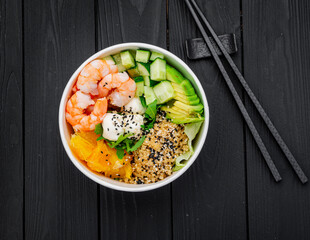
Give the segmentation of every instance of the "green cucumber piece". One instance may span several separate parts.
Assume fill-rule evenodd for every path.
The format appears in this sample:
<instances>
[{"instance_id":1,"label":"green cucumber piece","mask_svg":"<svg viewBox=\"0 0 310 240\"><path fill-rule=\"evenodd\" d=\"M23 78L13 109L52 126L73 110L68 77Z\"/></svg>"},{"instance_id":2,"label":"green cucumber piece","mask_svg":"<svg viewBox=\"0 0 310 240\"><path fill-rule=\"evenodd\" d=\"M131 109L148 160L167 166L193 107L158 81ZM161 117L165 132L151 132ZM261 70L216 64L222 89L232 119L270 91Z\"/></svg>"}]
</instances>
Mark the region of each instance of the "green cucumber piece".
<instances>
[{"instance_id":1,"label":"green cucumber piece","mask_svg":"<svg viewBox=\"0 0 310 240\"><path fill-rule=\"evenodd\" d=\"M126 69L122 64L121 57L119 53L117 54L116 54L112 56L115 62L117 67L118 67L118 71L121 72L125 71Z\"/></svg>"},{"instance_id":2,"label":"green cucumber piece","mask_svg":"<svg viewBox=\"0 0 310 240\"><path fill-rule=\"evenodd\" d=\"M149 76L143 76L145 86L149 86L150 88L150 80Z\"/></svg>"},{"instance_id":3,"label":"green cucumber piece","mask_svg":"<svg viewBox=\"0 0 310 240\"><path fill-rule=\"evenodd\" d=\"M184 79L183 75L178 71L174 68L167 64L166 67L166 79L173 82L177 83L181 83Z\"/></svg>"},{"instance_id":4,"label":"green cucumber piece","mask_svg":"<svg viewBox=\"0 0 310 240\"><path fill-rule=\"evenodd\" d=\"M136 89L135 96L139 97L143 95L144 91L144 82L142 78L142 81L138 82L136 82Z\"/></svg>"},{"instance_id":5,"label":"green cucumber piece","mask_svg":"<svg viewBox=\"0 0 310 240\"><path fill-rule=\"evenodd\" d=\"M127 71L131 78L132 76L132 78L135 77L136 77L140 75L139 71L137 66L135 67L127 70Z\"/></svg>"},{"instance_id":6,"label":"green cucumber piece","mask_svg":"<svg viewBox=\"0 0 310 240\"><path fill-rule=\"evenodd\" d=\"M102 60L108 60L113 61L116 65L116 63L113 57L111 55L109 56L103 57Z\"/></svg>"},{"instance_id":7,"label":"green cucumber piece","mask_svg":"<svg viewBox=\"0 0 310 240\"><path fill-rule=\"evenodd\" d=\"M136 64L135 65L135 61L133 56L129 51L125 51L120 53L122 65L127 69L129 69L134 68Z\"/></svg>"},{"instance_id":8,"label":"green cucumber piece","mask_svg":"<svg viewBox=\"0 0 310 240\"><path fill-rule=\"evenodd\" d=\"M152 52L150 59L150 61L153 61L158 58L163 59L164 59L164 55L160 53L156 52Z\"/></svg>"},{"instance_id":9,"label":"green cucumber piece","mask_svg":"<svg viewBox=\"0 0 310 240\"><path fill-rule=\"evenodd\" d=\"M158 58L150 65L150 78L153 80L158 81L165 80L166 78L166 61L162 59Z\"/></svg>"},{"instance_id":10,"label":"green cucumber piece","mask_svg":"<svg viewBox=\"0 0 310 240\"><path fill-rule=\"evenodd\" d=\"M148 105L156 100L156 97L154 92L152 88L147 86L144 86L144 95L147 106Z\"/></svg>"},{"instance_id":11,"label":"green cucumber piece","mask_svg":"<svg viewBox=\"0 0 310 240\"><path fill-rule=\"evenodd\" d=\"M153 87L153 90L158 101L157 100L157 104L161 104L167 102L172 99L174 98L175 94L174 95L174 90L170 82L168 81L161 81L160 83Z\"/></svg>"},{"instance_id":12,"label":"green cucumber piece","mask_svg":"<svg viewBox=\"0 0 310 240\"><path fill-rule=\"evenodd\" d=\"M136 61L138 62L147 63L149 60L151 54L150 51L144 50L137 50L136 53Z\"/></svg>"},{"instance_id":13,"label":"green cucumber piece","mask_svg":"<svg viewBox=\"0 0 310 240\"><path fill-rule=\"evenodd\" d=\"M138 70L141 76L149 76L150 74L150 64L146 63L142 63L138 62L137 63Z\"/></svg>"}]
</instances>

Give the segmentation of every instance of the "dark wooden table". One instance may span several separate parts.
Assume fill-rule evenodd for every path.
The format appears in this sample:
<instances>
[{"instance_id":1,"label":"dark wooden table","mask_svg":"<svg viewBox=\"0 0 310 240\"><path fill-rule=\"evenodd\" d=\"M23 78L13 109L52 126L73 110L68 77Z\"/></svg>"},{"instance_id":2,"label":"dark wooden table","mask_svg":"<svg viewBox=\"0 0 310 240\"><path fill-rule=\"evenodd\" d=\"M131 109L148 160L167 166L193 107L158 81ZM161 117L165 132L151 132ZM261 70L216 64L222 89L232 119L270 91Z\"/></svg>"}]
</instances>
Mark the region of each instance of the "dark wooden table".
<instances>
[{"instance_id":1,"label":"dark wooden table","mask_svg":"<svg viewBox=\"0 0 310 240\"><path fill-rule=\"evenodd\" d=\"M248 130L213 60L190 61L185 57L184 44L186 39L201 36L183 0L99 0L89 1L1 0L0 5L0 176L0 239L233 239L279 239L310 240L310 186L301 184L239 85L235 83L278 168L284 179L280 184L274 182L253 139ZM125 193L111 190L94 183L77 170L67 157L60 140L58 128L58 110L61 94L70 76L83 61L97 51L113 44L132 41L146 42L166 48L187 62L199 78L206 92L210 108L210 127L205 145L199 157L194 164L183 176L173 183L160 189L143 193ZM238 51L233 57L260 101L306 173L310 176L310 43L310 2L306 0L199 0L199 4L218 34L235 33L237 37Z\"/></svg>"}]
</instances>

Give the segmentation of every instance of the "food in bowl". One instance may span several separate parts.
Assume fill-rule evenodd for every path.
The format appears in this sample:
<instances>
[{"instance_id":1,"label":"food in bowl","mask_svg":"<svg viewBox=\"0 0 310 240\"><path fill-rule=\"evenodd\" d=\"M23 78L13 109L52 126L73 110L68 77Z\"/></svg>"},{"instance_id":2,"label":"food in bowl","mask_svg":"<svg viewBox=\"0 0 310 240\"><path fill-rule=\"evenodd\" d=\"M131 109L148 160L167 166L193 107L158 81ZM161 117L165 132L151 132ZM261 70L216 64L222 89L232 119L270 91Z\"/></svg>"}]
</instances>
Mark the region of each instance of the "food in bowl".
<instances>
[{"instance_id":1,"label":"food in bowl","mask_svg":"<svg viewBox=\"0 0 310 240\"><path fill-rule=\"evenodd\" d=\"M113 55L91 61L80 72L71 91L71 95L66 104L66 120L72 127L75 132L71 135L70 144L72 152L94 172L119 181L131 184L143 184L154 183L164 179L185 166L186 162L194 152L192 144L204 120L205 113L203 104L190 81L183 76L177 69L167 63L163 54L141 49L135 50L129 49Z\"/></svg>"}]
</instances>

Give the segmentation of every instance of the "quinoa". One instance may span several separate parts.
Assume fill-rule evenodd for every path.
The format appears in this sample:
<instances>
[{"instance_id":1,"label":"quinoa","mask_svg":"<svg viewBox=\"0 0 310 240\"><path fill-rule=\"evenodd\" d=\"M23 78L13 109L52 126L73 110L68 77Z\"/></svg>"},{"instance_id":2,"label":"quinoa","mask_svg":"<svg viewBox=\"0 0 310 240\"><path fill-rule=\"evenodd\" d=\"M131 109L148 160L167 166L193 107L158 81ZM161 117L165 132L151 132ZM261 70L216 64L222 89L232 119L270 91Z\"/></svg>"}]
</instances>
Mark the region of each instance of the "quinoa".
<instances>
[{"instance_id":1,"label":"quinoa","mask_svg":"<svg viewBox=\"0 0 310 240\"><path fill-rule=\"evenodd\" d=\"M178 156L188 151L189 151L188 142L188 138L184 131L184 126L175 124L166 119L162 114L158 114L153 128L145 134L145 140L139 149L133 152L133 159L131 163L133 174L132 179L124 179L125 182L133 184L141 184L154 183L163 179L172 174L172 169Z\"/></svg>"}]
</instances>

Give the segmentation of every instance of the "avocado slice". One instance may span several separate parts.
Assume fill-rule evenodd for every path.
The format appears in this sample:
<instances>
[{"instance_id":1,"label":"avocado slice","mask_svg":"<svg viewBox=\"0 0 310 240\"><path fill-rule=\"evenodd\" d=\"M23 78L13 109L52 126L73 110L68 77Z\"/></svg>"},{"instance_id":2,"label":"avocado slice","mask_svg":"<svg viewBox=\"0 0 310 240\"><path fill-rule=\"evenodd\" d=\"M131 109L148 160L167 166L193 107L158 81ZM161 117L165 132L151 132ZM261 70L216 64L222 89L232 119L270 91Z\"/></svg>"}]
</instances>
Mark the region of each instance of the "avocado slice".
<instances>
[{"instance_id":1,"label":"avocado slice","mask_svg":"<svg viewBox=\"0 0 310 240\"><path fill-rule=\"evenodd\" d=\"M175 101L174 103L174 107L175 106L179 108L188 112L189 114L202 111L203 109L203 105L200 103L196 105L188 105L183 103L179 101Z\"/></svg>"},{"instance_id":2,"label":"avocado slice","mask_svg":"<svg viewBox=\"0 0 310 240\"><path fill-rule=\"evenodd\" d=\"M194 117L179 115L171 113L167 113L166 116L169 120L170 118L172 122L178 124L183 124L188 123L199 122L204 120L204 117Z\"/></svg>"},{"instance_id":3,"label":"avocado slice","mask_svg":"<svg viewBox=\"0 0 310 240\"><path fill-rule=\"evenodd\" d=\"M189 81L186 79L180 84L178 84L174 82L171 82L173 87L175 91L187 96L190 95L196 95L195 89L192 87L188 87L187 89L188 84L181 84L185 81Z\"/></svg>"},{"instance_id":4,"label":"avocado slice","mask_svg":"<svg viewBox=\"0 0 310 240\"><path fill-rule=\"evenodd\" d=\"M184 117L189 116L188 111L181 109L175 106L169 108L164 106L160 108L162 109L160 110L164 110L163 111L172 113L176 115L182 115Z\"/></svg>"},{"instance_id":5,"label":"avocado slice","mask_svg":"<svg viewBox=\"0 0 310 240\"><path fill-rule=\"evenodd\" d=\"M182 102L188 105L196 105L200 103L200 99L196 96L198 95L187 96L179 93L176 93L174 99Z\"/></svg>"},{"instance_id":6,"label":"avocado slice","mask_svg":"<svg viewBox=\"0 0 310 240\"><path fill-rule=\"evenodd\" d=\"M172 82L178 83L180 84L184 79L183 75L177 70L169 65L167 63L166 68L166 79Z\"/></svg>"}]
</instances>

